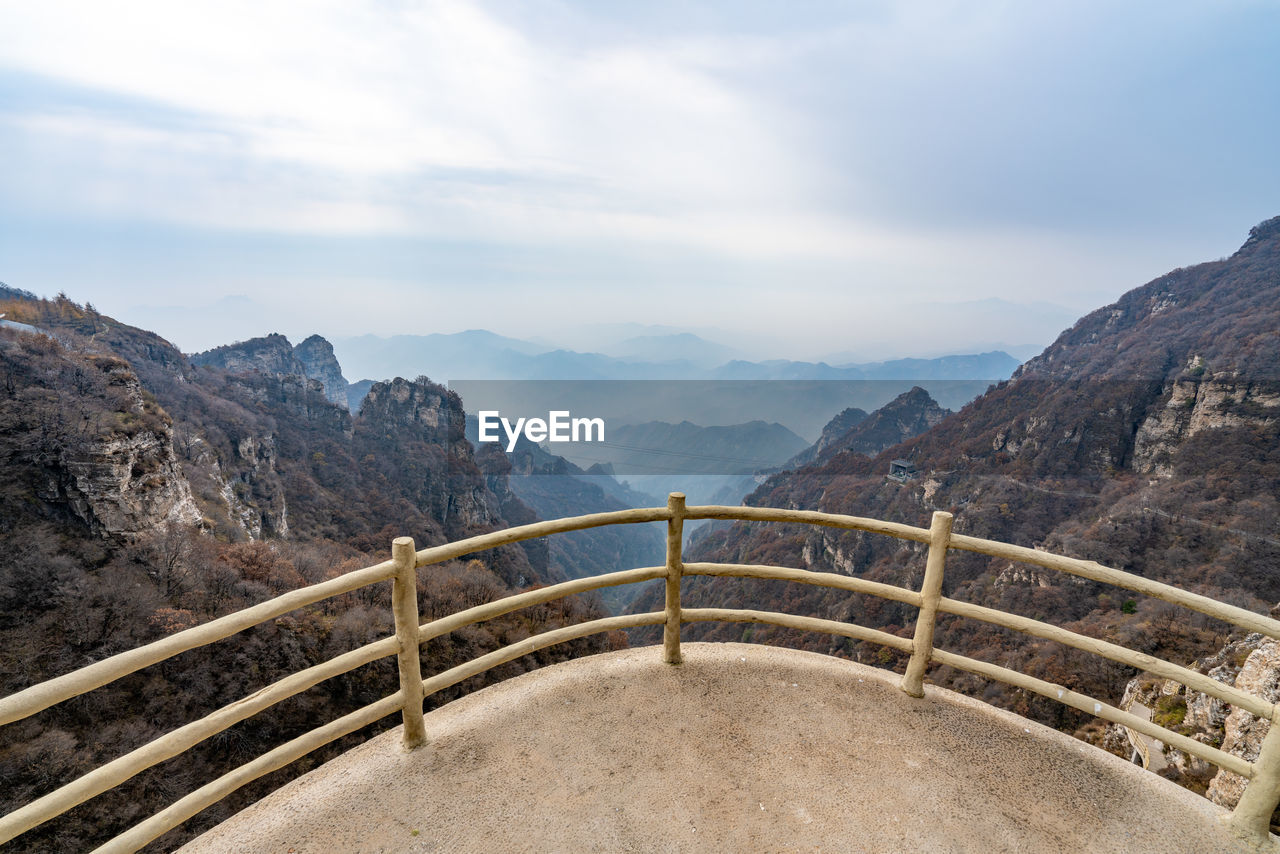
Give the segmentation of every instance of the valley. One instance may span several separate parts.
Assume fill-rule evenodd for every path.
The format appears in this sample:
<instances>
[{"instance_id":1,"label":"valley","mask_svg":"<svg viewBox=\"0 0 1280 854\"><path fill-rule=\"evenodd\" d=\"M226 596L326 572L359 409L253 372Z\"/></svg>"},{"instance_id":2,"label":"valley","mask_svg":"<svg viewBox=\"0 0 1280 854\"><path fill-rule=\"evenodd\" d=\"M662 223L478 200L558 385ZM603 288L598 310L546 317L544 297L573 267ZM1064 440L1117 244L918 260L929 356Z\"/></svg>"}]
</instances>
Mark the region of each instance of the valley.
<instances>
[{"instance_id":1,"label":"valley","mask_svg":"<svg viewBox=\"0 0 1280 854\"><path fill-rule=\"evenodd\" d=\"M0 543L11 557L0 571L0 660L5 692L383 556L392 537L410 533L421 546L541 519L664 504L667 491L684 491L691 502L806 508L920 524L936 509L955 513L955 531L1087 558L1265 613L1280 601L1280 335L1280 218L1259 224L1234 256L1163 275L1082 319L1017 370L990 354L837 367L732 360L697 377L627 376L657 363L611 361L613 377L548 377L535 346L478 333L415 340L420 352L482 346L495 374L524 360L529 378L493 377L440 385L426 375L451 370L447 362L417 362L385 379L349 383L336 347L318 335L294 344L278 333L191 354L63 296L47 301L7 287L0 295L0 509ZM51 781L111 757L89 739L95 722L108 708L127 710L110 732L129 743L154 736L158 721L196 705L219 705L283 673L389 631L387 604L376 596L304 611L227 643L205 658L149 673L5 730L0 763L14 800L37 796ZM1175 617L1164 603L974 555L956 555L948 569L946 596L1000 608L1211 670L1226 647L1273 653L1204 616ZM538 585L664 561L662 525L578 531L446 564L419 577L419 596L427 618ZM343 709L366 702L387 674L373 666L228 732L229 736L48 825L23 844L73 849L127 821L133 810ZM688 559L793 566L911 587L919 585L923 551L849 532L718 522L687 526ZM1004 631L945 616L937 626L940 645L1088 693L1168 713L1136 671L1041 641L1011 643ZM903 605L825 590L727 578L690 578L685 606L759 608L855 622L909 638L914 620ZM661 610L661 588L653 585L572 599L531 617L511 615L424 645L424 672L440 670L537 629L601 615ZM479 442L478 405L545 413L561 408L599 415L605 430L597 442ZM928 678L1119 752L1124 738L1069 709L941 666ZM892 650L770 627L697 624L688 628L692 639L789 645L898 669L904 658ZM447 691L436 703L542 663L656 640L653 630L635 629L548 650ZM241 792L182 832L192 834L309 766L304 765ZM704 359L728 353L692 337L626 344L637 355L659 346ZM1201 792L1212 787L1204 768L1173 756L1161 773ZM1223 716L1187 719L1206 738L1225 739ZM584 361L555 350L558 371L583 371Z\"/></svg>"}]
</instances>

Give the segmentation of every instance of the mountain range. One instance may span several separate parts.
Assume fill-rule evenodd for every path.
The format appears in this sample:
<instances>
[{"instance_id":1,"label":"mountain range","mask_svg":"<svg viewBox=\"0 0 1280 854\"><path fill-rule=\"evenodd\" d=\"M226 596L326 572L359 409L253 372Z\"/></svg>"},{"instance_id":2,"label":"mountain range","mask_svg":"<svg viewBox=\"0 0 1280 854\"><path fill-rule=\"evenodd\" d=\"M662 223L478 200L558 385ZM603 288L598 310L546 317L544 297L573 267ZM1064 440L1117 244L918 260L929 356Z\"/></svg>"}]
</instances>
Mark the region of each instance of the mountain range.
<instances>
[{"instance_id":1,"label":"mountain range","mask_svg":"<svg viewBox=\"0 0 1280 854\"><path fill-rule=\"evenodd\" d=\"M317 335L294 345L277 334L188 356L154 333L128 326L64 296L49 301L0 285L0 654L0 690L6 693L277 594L382 559L393 536L410 534L421 546L556 515L653 502L610 476L625 459L583 468L528 442L506 451L468 441L465 407L480 399L428 380L457 368L528 378L604 377L620 406L640 387L619 381L631 371L701 372L698 382L653 384L657 397L724 414L724 423L686 424L642 399L610 439L624 454L655 450L744 464L731 472L754 486L747 504L808 508L926 525L934 509L955 513L955 531L1090 559L1266 613L1280 598L1280 259L1280 217L1259 224L1230 258L1171 271L1081 319L1017 370L1001 354L878 363L747 362L708 341L676 331L620 337L617 354L581 353L484 333L363 340L353 375L387 377L349 384L334 347ZM106 744L152 738L159 724L228 704L278 677L389 633L388 592L382 589L297 613L12 726L0 754L1 810L114 757ZM1040 619L1169 659L1213 667L1237 642L1221 624L1115 588L971 554L949 555L944 594ZM261 750L382 695L395 665L385 662L334 680L22 838L23 850L82 850ZM418 594L425 620L573 574L658 562L660 530L510 546L423 572ZM700 530L685 558L804 567L918 588L923 548L854 532L726 523ZM1003 630L944 616L937 644L1119 703L1139 676L1132 669ZM683 592L685 607L748 607L848 620L910 637L915 614L905 606L801 585L690 577ZM600 600L587 596L540 609L535 628L519 614L501 617L423 646L424 672L436 671L539 630L604 613ZM1105 745L1105 728L1062 706L940 667L929 678ZM758 626L700 624L685 628L690 638L787 643L894 668L902 657L868 645ZM501 667L490 678L627 642L605 635ZM804 427L756 417L726 389L745 387L783 410L803 410ZM281 780L248 787L183 830L195 834ZM857 395L823 377L843 370L865 384L902 374ZM660 609L661 585L650 585L627 608ZM980 387L954 401L935 392L959 378ZM300 773L352 743L339 741L289 773ZM1205 782L1175 763L1166 775L1202 789ZM908 461L915 476L886 478L895 459ZM476 680L438 696L441 703L484 682ZM368 370L380 358L396 362L395 371ZM715 374L743 370L745 385ZM427 364L433 351L456 361Z\"/></svg>"},{"instance_id":2,"label":"mountain range","mask_svg":"<svg viewBox=\"0 0 1280 854\"><path fill-rule=\"evenodd\" d=\"M1020 361L1003 352L902 359L879 362L831 364L783 360L745 361L734 349L687 332L629 337L607 345L607 352L583 352L516 339L479 329L450 334L402 335L385 338L372 335L334 339L334 345L348 371L354 375L371 378L423 374L442 382L505 380L847 380L962 380L995 381L1008 378Z\"/></svg>"},{"instance_id":3,"label":"mountain range","mask_svg":"<svg viewBox=\"0 0 1280 854\"><path fill-rule=\"evenodd\" d=\"M532 521L538 516L510 490L503 470L465 440L461 399L440 385L401 378L372 384L354 416L339 396L337 363L322 338L293 345L279 335L189 359L164 339L61 297L46 301L6 290L0 297L0 396L0 599L0 694L5 694L289 591L387 558L392 537L410 535L420 547ZM117 757L120 744L144 742L290 674L393 632L386 585L297 612L6 727L0 754L0 813ZM395 679L393 662L379 662L324 684L30 832L8 849L34 852L87 850L256 754L383 696ZM419 576L419 603L427 619L565 577L542 541L435 566ZM511 615L422 646L423 671L435 673L545 628L603 615L599 600L588 595L556 603L535 616ZM348 738L272 779L252 784L158 844L169 849L354 742ZM622 640L605 636L558 647L432 699L433 704L532 666L610 648Z\"/></svg>"}]
</instances>

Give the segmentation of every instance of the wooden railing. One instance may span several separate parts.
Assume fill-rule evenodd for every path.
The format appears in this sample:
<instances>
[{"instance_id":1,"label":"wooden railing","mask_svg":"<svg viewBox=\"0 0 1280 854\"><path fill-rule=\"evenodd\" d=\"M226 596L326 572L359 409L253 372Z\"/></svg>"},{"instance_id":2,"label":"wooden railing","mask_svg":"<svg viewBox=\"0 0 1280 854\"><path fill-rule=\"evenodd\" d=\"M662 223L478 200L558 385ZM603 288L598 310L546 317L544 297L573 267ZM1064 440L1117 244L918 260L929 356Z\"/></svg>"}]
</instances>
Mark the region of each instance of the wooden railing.
<instances>
[{"instance_id":1,"label":"wooden railing","mask_svg":"<svg viewBox=\"0 0 1280 854\"><path fill-rule=\"evenodd\" d=\"M128 753L0 818L1 844L251 716L318 683L381 658L397 655L400 685L395 693L287 742L198 789L95 850L99 852L133 852L240 787L336 739L398 711L403 716L403 744L410 750L428 741L423 718L424 697L531 652L588 635L639 626L663 625L663 660L679 665L682 625L708 621L763 623L868 641L911 654L900 687L912 697L923 697L923 676L929 663L943 664L1030 691L1149 736L1247 778L1248 786L1227 822L1241 836L1263 842L1269 837L1269 818L1280 799L1280 727L1272 727L1254 763L1192 739L1096 699L1010 669L935 648L933 636L937 613L954 614L1051 640L1178 682L1270 721L1276 721L1277 705L1168 661L1035 620L941 596L947 551L966 551L1028 563L1128 589L1186 607L1249 630L1280 639L1280 621L1088 561L953 533L951 514L935 512L929 529L871 519L818 512L754 507L687 506L682 494L672 493L666 507L600 513L520 526L418 551L409 537L394 540L391 560L306 587L96 663L0 699L0 725L19 720L187 650L206 645L296 609L379 582L391 581L395 634L289 676ZM416 595L417 569L506 544L601 525L667 522L666 565L631 569L561 583L490 602L420 625ZM923 581L919 591L838 574L771 566L682 562L683 523L688 519L800 523L874 533L929 545ZM419 645L457 629L523 608L589 590L664 578L664 611L599 619L530 637L423 680L420 671ZM792 581L881 597L920 609L911 640L856 624L780 613L737 609L681 608L682 578L690 575L743 577Z\"/></svg>"}]
</instances>

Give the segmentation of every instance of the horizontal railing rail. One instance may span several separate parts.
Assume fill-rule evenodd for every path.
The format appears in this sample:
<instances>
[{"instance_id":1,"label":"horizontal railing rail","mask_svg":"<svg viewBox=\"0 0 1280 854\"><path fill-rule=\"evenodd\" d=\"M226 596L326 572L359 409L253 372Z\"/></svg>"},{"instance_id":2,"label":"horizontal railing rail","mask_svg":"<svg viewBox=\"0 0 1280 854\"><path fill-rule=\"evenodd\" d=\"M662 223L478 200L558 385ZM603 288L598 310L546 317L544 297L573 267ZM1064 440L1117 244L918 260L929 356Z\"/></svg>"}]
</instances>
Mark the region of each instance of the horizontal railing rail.
<instances>
[{"instance_id":1,"label":"horizontal railing rail","mask_svg":"<svg viewBox=\"0 0 1280 854\"><path fill-rule=\"evenodd\" d=\"M1031 564L1139 592L1278 639L1280 621L1188 591L1098 564L1029 548L951 533L952 515L935 512L930 529L873 519L813 511L754 507L686 506L682 495L673 492L666 507L600 513L523 525L419 550L408 537L395 540L390 560L300 589L0 698L0 725L16 721L179 654L224 639L281 615L374 584L391 581L395 634L290 675L204 717L183 725L0 818L1 844L258 713L321 682L386 657L396 655L400 686L395 693L295 738L199 788L97 849L100 853L137 850L248 783L364 726L400 711L405 748L412 749L429 739L423 723L423 698L543 648L596 634L643 626L663 626L663 658L671 664L679 664L681 626L697 622L759 623L865 641L910 654L901 689L915 697L924 696L923 677L929 664L945 665L1026 690L1143 734L1244 777L1250 782L1228 822L1244 837L1267 839L1270 815L1280 800L1280 729L1274 726L1253 763L1096 699L1014 670L934 647L933 636L938 613L979 621L1059 643L1178 682L1273 722L1280 712L1277 704L1163 659L1043 622L942 596L947 550L965 551ZM628 569L532 589L420 624L418 619L417 570L516 542L600 526L666 522L666 565ZM786 523L821 526L888 536L929 546L919 591L831 572L753 564L682 562L683 523L686 519ZM420 645L462 628L532 606L591 590L663 579L664 610L600 619L543 632L423 679L420 672ZM681 591L684 576L755 578L815 585L896 602L919 609L912 638L846 622L768 611L716 608L682 608Z\"/></svg>"}]
</instances>

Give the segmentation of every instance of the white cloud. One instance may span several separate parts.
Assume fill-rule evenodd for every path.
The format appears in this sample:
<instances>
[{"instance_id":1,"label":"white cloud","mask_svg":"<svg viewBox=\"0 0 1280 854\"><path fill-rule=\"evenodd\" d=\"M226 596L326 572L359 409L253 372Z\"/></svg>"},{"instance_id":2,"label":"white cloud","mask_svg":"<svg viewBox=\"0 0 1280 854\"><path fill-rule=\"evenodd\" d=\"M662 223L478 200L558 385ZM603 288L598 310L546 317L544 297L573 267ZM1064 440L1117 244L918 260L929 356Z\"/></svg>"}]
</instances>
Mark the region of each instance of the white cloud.
<instances>
[{"instance_id":1,"label":"white cloud","mask_svg":"<svg viewBox=\"0 0 1280 854\"><path fill-rule=\"evenodd\" d=\"M823 323L836 341L856 322L877 323L870 303L1004 296L1094 305L1170 267L1229 252L1250 224L1275 213L1274 111L1257 110L1277 69L1265 4L1213 2L1180 7L970 2L835 4L600 4L590 0L273 2L0 0L0 91L22 96L0 100L0 215L47 222L46 246L61 247L66 232L122 223L212 246L254 244L237 258L216 253L221 279L175 250L172 268L153 273L161 290L179 275L234 292L275 280L285 292L326 275L343 288L380 266L383 244L431 243L417 256L407 249L376 276L417 287L435 312L443 292L501 281L510 291L555 283L557 297L596 312L641 316L652 292L681 301L700 323L731 315L759 332L785 321L807 347ZM93 242L132 289L154 253ZM353 249L314 269L304 248L312 234ZM63 255L30 251L33 273L58 266ZM521 306L511 309L512 324L530 317ZM778 296L807 296L779 308Z\"/></svg>"},{"instance_id":2,"label":"white cloud","mask_svg":"<svg viewBox=\"0 0 1280 854\"><path fill-rule=\"evenodd\" d=\"M319 209L366 211L350 220L350 230L499 227L507 239L538 239L547 235L546 216L572 221L580 239L623 234L717 247L679 221L691 211L701 218L751 205L758 220L766 209L803 208L805 190L815 179L773 131L780 123L768 105L706 70L709 52L633 43L569 51L535 43L473 4L438 1L395 11L382 4L132 3L69 3L14 4L4 9L7 36L0 36L0 64L178 112L189 120L173 123L146 109L104 114L38 112L17 117L15 126L30 137L49 137L71 163L74 145L85 146L81 169L93 173L109 149L113 168L91 176L89 183L120 183L98 197L127 199L132 212L205 225L301 230L342 224ZM342 182L349 197L338 200L307 192L293 177L311 172L322 189ZM181 158L219 160L215 187L200 179L207 161L183 168ZM159 174L166 180L161 197L135 192ZM719 43L712 64L720 71L730 63L731 46ZM745 54L758 63L766 42L754 37ZM442 184L469 192L439 195Z\"/></svg>"}]
</instances>

